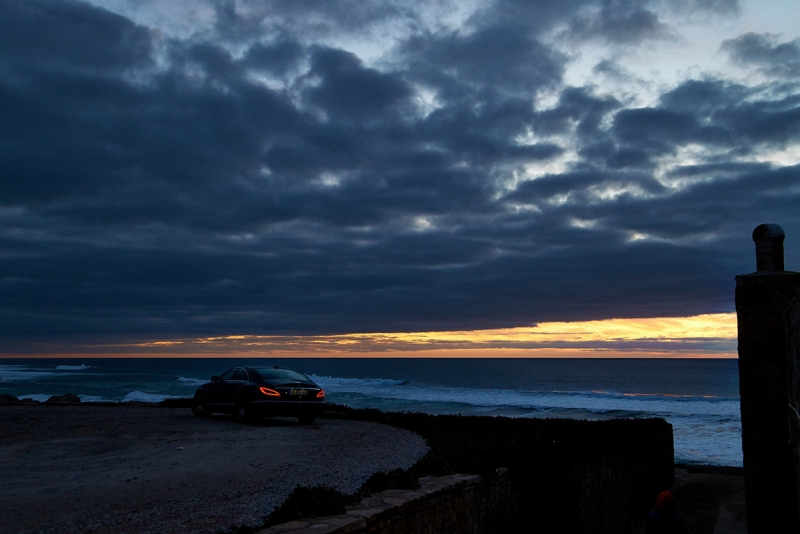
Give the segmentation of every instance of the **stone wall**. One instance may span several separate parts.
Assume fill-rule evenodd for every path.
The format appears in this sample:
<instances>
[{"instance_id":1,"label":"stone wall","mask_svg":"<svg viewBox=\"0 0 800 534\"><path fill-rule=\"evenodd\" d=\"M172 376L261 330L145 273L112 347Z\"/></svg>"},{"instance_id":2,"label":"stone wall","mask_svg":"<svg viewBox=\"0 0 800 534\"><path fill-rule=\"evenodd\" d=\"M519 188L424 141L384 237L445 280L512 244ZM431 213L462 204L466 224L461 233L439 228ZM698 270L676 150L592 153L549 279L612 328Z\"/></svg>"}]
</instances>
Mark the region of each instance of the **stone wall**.
<instances>
[{"instance_id":1,"label":"stone wall","mask_svg":"<svg viewBox=\"0 0 800 534\"><path fill-rule=\"evenodd\" d=\"M487 480L477 475L453 475L442 477L427 477L420 479L420 488L416 490L388 490L365 498L360 504L348 507L344 515L294 521L275 526L258 532L257 534L406 534L410 533L431 534L451 534L460 533L483 534L508 533L518 510L518 502L507 470L500 470Z\"/></svg>"},{"instance_id":2,"label":"stone wall","mask_svg":"<svg viewBox=\"0 0 800 534\"><path fill-rule=\"evenodd\" d=\"M565 528L563 532L578 532L582 534L608 534L629 532L642 518L652 506L656 495L669 487L674 479L674 446L671 426L665 424L661 432L639 442L636 446L615 454L607 453L592 461L576 465L573 472L574 512L568 514L574 518L570 529Z\"/></svg>"},{"instance_id":3,"label":"stone wall","mask_svg":"<svg viewBox=\"0 0 800 534\"><path fill-rule=\"evenodd\" d=\"M625 434L631 441L625 444L618 443L604 446L587 438L585 445L586 455L561 455L536 465L520 466L513 472L520 481L515 487L521 503L518 532L525 532L522 525L542 525L540 532L556 532L560 534L618 534L629 532L636 523L640 522L651 508L659 492L668 489L674 479L674 451L672 427L665 421L639 429L638 433L632 432L628 421L619 420L614 422L620 432L629 431Z\"/></svg>"},{"instance_id":4,"label":"stone wall","mask_svg":"<svg viewBox=\"0 0 800 534\"><path fill-rule=\"evenodd\" d=\"M659 432L653 432L625 450L603 451L582 461L572 460L564 464L549 462L547 470L519 471L499 470L487 480L477 475L457 475L421 478L419 490L389 490L367 497L358 505L348 507L344 515L294 521L262 530L257 534L404 534L408 533L435 534L463 533L478 534L544 533L621 534L627 532L644 517L658 492L668 488L673 479L673 446L671 426L664 422Z\"/></svg>"}]
</instances>

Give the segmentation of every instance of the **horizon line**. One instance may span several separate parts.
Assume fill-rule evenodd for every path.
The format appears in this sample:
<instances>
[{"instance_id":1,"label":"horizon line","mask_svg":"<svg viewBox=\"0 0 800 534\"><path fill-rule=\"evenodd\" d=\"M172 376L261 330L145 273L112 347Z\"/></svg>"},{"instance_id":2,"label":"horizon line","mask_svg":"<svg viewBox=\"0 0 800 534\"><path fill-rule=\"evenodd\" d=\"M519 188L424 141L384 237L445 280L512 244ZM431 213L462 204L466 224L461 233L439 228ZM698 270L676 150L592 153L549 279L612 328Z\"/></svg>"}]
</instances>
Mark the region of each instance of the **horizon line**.
<instances>
[{"instance_id":1,"label":"horizon line","mask_svg":"<svg viewBox=\"0 0 800 534\"><path fill-rule=\"evenodd\" d=\"M567 322L543 322L529 326L490 329L407 332L385 332L315 335L225 335L109 341L66 342L50 341L21 343L0 353L0 358L78 358L195 357L284 358L301 357L348 358L653 358L736 358L737 318L734 312L682 317L633 318Z\"/></svg>"}]
</instances>

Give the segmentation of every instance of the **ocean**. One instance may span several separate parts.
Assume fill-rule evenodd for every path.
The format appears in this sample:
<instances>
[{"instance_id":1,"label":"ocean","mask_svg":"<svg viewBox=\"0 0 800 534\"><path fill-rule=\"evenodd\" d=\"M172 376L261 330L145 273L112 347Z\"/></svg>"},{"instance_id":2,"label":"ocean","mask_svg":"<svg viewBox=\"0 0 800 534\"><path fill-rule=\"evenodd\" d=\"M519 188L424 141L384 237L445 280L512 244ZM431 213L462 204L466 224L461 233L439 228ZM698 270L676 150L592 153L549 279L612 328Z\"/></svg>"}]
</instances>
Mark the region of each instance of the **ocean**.
<instances>
[{"instance_id":1,"label":"ocean","mask_svg":"<svg viewBox=\"0 0 800 534\"><path fill-rule=\"evenodd\" d=\"M42 401L55 394L76 393L84 401L138 401L155 402L171 397L190 397L198 386L233 365L288 367L305 373L325 389L328 401L353 407L372 407L387 411L415 411L436 414L455 414L516 417L596 419L643 417L661 417L673 424L676 463L742 466L737 360L703 359L355 359L294 358L233 360L221 358L127 359L0 359L0 392Z\"/></svg>"}]
</instances>

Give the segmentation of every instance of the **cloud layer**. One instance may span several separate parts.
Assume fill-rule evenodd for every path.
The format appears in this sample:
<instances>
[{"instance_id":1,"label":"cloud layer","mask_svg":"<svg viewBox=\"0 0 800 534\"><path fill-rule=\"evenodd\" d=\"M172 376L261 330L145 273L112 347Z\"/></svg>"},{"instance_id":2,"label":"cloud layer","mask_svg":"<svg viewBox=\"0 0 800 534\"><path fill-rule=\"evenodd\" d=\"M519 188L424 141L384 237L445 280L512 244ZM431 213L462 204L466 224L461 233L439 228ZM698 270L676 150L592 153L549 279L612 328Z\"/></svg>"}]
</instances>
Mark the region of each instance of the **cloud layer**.
<instances>
[{"instance_id":1,"label":"cloud layer","mask_svg":"<svg viewBox=\"0 0 800 534\"><path fill-rule=\"evenodd\" d=\"M657 88L654 101L637 98L634 85L570 84L566 75L584 50L605 51L602 68L624 64L629 47L681 42L675 18L736 16L736 2L680 2L663 11L658 2L525 2L501 0L463 12L450 3L375 2L175 2L170 9L143 1L135 12L125 2L5 0L0 5L0 334L7 346L28 341L218 335L319 334L504 328L541 322L695 315L733 310L733 275L754 270L751 229L762 222L778 222L787 230L787 268L800 269L800 164L799 41L752 33L718 41L716 51L731 71L703 72Z\"/></svg>"}]
</instances>

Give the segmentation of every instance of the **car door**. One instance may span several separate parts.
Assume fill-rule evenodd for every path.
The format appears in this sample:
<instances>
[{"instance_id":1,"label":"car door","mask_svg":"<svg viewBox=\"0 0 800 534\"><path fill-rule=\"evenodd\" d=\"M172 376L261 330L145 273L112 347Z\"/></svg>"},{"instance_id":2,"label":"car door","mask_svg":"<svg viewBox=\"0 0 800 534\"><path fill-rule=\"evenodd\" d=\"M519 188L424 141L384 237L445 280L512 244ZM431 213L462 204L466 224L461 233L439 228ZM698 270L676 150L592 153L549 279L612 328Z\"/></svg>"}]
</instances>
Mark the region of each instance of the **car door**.
<instances>
[{"instance_id":1,"label":"car door","mask_svg":"<svg viewBox=\"0 0 800 534\"><path fill-rule=\"evenodd\" d=\"M234 368L234 371L230 378L222 382L222 396L221 403L228 405L233 406L236 399L237 394L241 388L248 380L248 373L242 368Z\"/></svg>"},{"instance_id":2,"label":"car door","mask_svg":"<svg viewBox=\"0 0 800 534\"><path fill-rule=\"evenodd\" d=\"M214 406L220 406L228 404L226 400L226 384L230 381L234 374L237 368L230 368L220 375L217 380L213 382L207 387L206 398L206 404Z\"/></svg>"}]
</instances>

